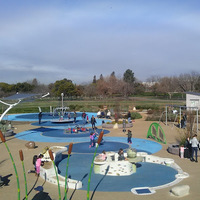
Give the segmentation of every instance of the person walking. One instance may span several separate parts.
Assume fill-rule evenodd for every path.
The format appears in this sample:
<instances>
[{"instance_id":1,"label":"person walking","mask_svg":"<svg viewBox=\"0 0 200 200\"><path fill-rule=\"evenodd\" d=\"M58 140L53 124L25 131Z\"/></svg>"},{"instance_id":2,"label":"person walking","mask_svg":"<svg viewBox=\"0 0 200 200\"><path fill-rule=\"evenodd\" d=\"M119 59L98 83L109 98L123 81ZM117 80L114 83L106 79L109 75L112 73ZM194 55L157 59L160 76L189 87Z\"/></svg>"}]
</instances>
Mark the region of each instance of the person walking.
<instances>
[{"instance_id":1,"label":"person walking","mask_svg":"<svg viewBox=\"0 0 200 200\"><path fill-rule=\"evenodd\" d=\"M85 111L83 111L82 116L83 124L86 124L86 115Z\"/></svg>"},{"instance_id":2,"label":"person walking","mask_svg":"<svg viewBox=\"0 0 200 200\"><path fill-rule=\"evenodd\" d=\"M93 129L94 131L95 127L96 120L93 114L91 118L92 129Z\"/></svg>"},{"instance_id":3,"label":"person walking","mask_svg":"<svg viewBox=\"0 0 200 200\"><path fill-rule=\"evenodd\" d=\"M76 119L77 115L76 111L74 111L74 123L76 123Z\"/></svg>"},{"instance_id":4,"label":"person walking","mask_svg":"<svg viewBox=\"0 0 200 200\"><path fill-rule=\"evenodd\" d=\"M197 139L197 135L195 134L191 140L190 138L190 142L192 149L192 154L191 161L193 162L195 162L193 161L198 162L197 158L197 154L199 143L199 141ZM195 161L194 158L194 153L195 155Z\"/></svg>"},{"instance_id":5,"label":"person walking","mask_svg":"<svg viewBox=\"0 0 200 200\"><path fill-rule=\"evenodd\" d=\"M127 134L128 138L127 139L128 143L132 144L132 138L131 140L132 136L132 133L129 129Z\"/></svg>"}]
</instances>

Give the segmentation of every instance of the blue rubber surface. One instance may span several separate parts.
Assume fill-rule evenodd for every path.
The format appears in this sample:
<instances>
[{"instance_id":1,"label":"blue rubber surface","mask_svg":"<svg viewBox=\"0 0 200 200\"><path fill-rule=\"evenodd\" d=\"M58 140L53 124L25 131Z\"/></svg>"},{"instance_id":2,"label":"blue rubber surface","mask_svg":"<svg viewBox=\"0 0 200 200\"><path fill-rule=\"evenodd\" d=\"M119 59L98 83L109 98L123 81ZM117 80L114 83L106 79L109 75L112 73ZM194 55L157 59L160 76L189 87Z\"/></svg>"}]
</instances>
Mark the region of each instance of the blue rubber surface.
<instances>
[{"instance_id":1,"label":"blue rubber surface","mask_svg":"<svg viewBox=\"0 0 200 200\"><path fill-rule=\"evenodd\" d=\"M111 176L96 174L92 173L90 185L90 190L92 191L96 190L97 191L118 191L124 192L131 191L132 188L137 187L154 187L166 184L171 182L175 180L175 176L177 173L176 169L162 165L151 163L147 163L143 162L137 164L137 172L129 176ZM83 185L82 190L87 190L88 179L88 175L93 156L92 154L72 154L69 161L68 175L73 179L82 181ZM66 169L67 158L64 158L58 165L59 173L65 177Z\"/></svg>"},{"instance_id":2,"label":"blue rubber surface","mask_svg":"<svg viewBox=\"0 0 200 200\"><path fill-rule=\"evenodd\" d=\"M38 119L38 113L17 114L8 115L3 118L4 120L13 121L26 121L35 122L31 124L37 126L44 126L59 127L63 129L65 128L79 126L87 127L91 127L91 125L90 123L86 123L83 121L81 116L82 114L81 112L77 112L76 123L52 123L51 120L59 119L59 116L53 116L48 113L43 113L42 116L41 124L39 124ZM90 120L93 114L95 118L96 117L96 126L100 126L102 123L103 120L106 124L106 122L111 120L107 119L98 119L96 116L96 113L88 113L90 112L86 113L90 122ZM73 113L71 113L71 119L73 119ZM67 119L67 116L64 116L64 119Z\"/></svg>"},{"instance_id":3,"label":"blue rubber surface","mask_svg":"<svg viewBox=\"0 0 200 200\"><path fill-rule=\"evenodd\" d=\"M120 148L127 149L129 148L129 144L118 142L108 142L106 141L102 144L100 144L97 150L97 153L101 153L103 150L108 151L114 151L118 152L118 151ZM93 147L89 148L89 146L90 142L81 142L83 143L79 143L73 144L73 147L72 152L75 153L94 153L95 149L95 147Z\"/></svg>"},{"instance_id":4,"label":"blue rubber surface","mask_svg":"<svg viewBox=\"0 0 200 200\"><path fill-rule=\"evenodd\" d=\"M37 128L18 133L15 137L22 140L40 142L53 142L57 143L62 142L73 142L73 153L70 158L69 169L69 176L73 179L79 180L83 182L83 186L82 190L87 190L88 176L95 148L89 148L89 132L80 133L84 135L66 133L64 129L69 128L60 124L51 124L50 120L50 116L46 115L48 119L43 118L42 126L49 123L46 127ZM137 163L137 172L129 176L108 176L98 175L93 173L91 178L90 189L92 191L129 191L135 187L153 187L163 185L171 182L175 180L175 176L178 172L172 168L162 165L143 162L145 163ZM127 137L109 137L106 135L110 132L104 129L105 133L103 138L105 142L98 147L98 153L102 152L102 150L111 151L118 151L120 147L126 150L129 146L127 142ZM137 149L138 152L147 152L148 154L152 154L157 152L161 150L162 148L161 144L148 139L132 138L132 142L131 147ZM37 121L37 118L38 114L28 114L20 117L19 115L12 115L8 116L8 120L31 121ZM58 170L61 175L65 176L66 164L67 160L64 156L64 158L58 165ZM100 126L102 122L101 120L97 120ZM71 127L77 124L70 124ZM37 122L33 125L38 125L38 122ZM101 129L97 130L101 132Z\"/></svg>"},{"instance_id":5,"label":"blue rubber surface","mask_svg":"<svg viewBox=\"0 0 200 200\"><path fill-rule=\"evenodd\" d=\"M61 137L65 138L70 137L72 138L77 137L87 137L89 138L91 132L93 132L93 130L91 128L86 130L87 131L80 131L77 133L66 132L66 130L60 129L43 128L40 129L42 133L41 135L43 136L50 137L58 138L56 137ZM103 129L101 129L96 129L96 131L99 135L102 130ZM104 135L108 134L111 131L105 130L104 131Z\"/></svg>"}]
</instances>

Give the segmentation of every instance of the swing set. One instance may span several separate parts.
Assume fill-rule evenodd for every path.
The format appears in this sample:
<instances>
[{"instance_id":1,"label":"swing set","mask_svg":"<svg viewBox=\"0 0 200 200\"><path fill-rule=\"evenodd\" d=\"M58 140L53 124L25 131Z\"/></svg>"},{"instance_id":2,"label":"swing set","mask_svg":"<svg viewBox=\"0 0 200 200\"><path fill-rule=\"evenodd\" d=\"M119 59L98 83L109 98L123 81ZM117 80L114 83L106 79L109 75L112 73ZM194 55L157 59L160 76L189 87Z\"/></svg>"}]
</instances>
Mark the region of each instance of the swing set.
<instances>
[{"instance_id":1,"label":"swing set","mask_svg":"<svg viewBox=\"0 0 200 200\"><path fill-rule=\"evenodd\" d=\"M166 126L171 123L173 129L173 127L177 121L178 125L176 126L180 128L184 128L186 127L187 119L187 115L196 112L195 116L192 123L193 123L192 131L194 128L195 123L196 125L196 133L198 133L198 113L199 110L198 107L190 107L174 105L166 105L165 109L162 113L159 120L159 124L162 121L164 124L164 120Z\"/></svg>"}]
</instances>

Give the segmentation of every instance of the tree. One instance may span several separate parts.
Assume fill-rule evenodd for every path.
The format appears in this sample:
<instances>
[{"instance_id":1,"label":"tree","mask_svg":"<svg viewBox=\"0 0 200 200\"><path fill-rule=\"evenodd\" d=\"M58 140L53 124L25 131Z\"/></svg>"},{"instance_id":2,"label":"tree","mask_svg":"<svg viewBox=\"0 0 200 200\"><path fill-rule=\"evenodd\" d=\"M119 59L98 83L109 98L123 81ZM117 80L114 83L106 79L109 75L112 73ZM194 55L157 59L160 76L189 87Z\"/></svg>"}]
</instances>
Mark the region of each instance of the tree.
<instances>
[{"instance_id":1,"label":"tree","mask_svg":"<svg viewBox=\"0 0 200 200\"><path fill-rule=\"evenodd\" d=\"M185 92L189 91L194 92L195 90L195 85L198 83L199 75L200 77L199 73L195 72L191 72L190 74L182 74L178 77L177 81L180 88L183 92Z\"/></svg>"},{"instance_id":2,"label":"tree","mask_svg":"<svg viewBox=\"0 0 200 200\"><path fill-rule=\"evenodd\" d=\"M93 80L93 84L96 84L96 75L94 75Z\"/></svg>"},{"instance_id":3,"label":"tree","mask_svg":"<svg viewBox=\"0 0 200 200\"><path fill-rule=\"evenodd\" d=\"M62 80L57 81L53 84L51 92L56 96L60 96L62 92L63 93L64 93L65 96L71 96L75 95L76 97L77 92L76 87L72 82L71 80L64 79Z\"/></svg>"},{"instance_id":4,"label":"tree","mask_svg":"<svg viewBox=\"0 0 200 200\"><path fill-rule=\"evenodd\" d=\"M145 86L141 83L140 82L136 82L134 85L134 94L143 94L145 91Z\"/></svg>"},{"instance_id":5,"label":"tree","mask_svg":"<svg viewBox=\"0 0 200 200\"><path fill-rule=\"evenodd\" d=\"M17 83L15 86L16 93L17 92L29 92L33 91L34 87L33 85L26 82L22 82L24 83Z\"/></svg>"},{"instance_id":6,"label":"tree","mask_svg":"<svg viewBox=\"0 0 200 200\"><path fill-rule=\"evenodd\" d=\"M2 82L0 84L0 90L4 92L5 93L9 93L13 91L15 91L15 85L12 85Z\"/></svg>"},{"instance_id":7,"label":"tree","mask_svg":"<svg viewBox=\"0 0 200 200\"><path fill-rule=\"evenodd\" d=\"M134 90L134 84L135 80L134 73L131 71L133 70L127 69L123 75L123 80L125 83L124 92L125 96L127 96L133 94Z\"/></svg>"},{"instance_id":8,"label":"tree","mask_svg":"<svg viewBox=\"0 0 200 200\"><path fill-rule=\"evenodd\" d=\"M108 85L106 81L104 80L106 79L99 79L97 82L96 90L97 94L104 97L108 95Z\"/></svg>"},{"instance_id":9,"label":"tree","mask_svg":"<svg viewBox=\"0 0 200 200\"><path fill-rule=\"evenodd\" d=\"M123 80L127 83L131 84L135 82L134 72L133 74L132 70L128 69L127 69L123 75Z\"/></svg>"},{"instance_id":10,"label":"tree","mask_svg":"<svg viewBox=\"0 0 200 200\"><path fill-rule=\"evenodd\" d=\"M33 84L36 88L38 86L38 82L36 78L35 77L32 81L32 86Z\"/></svg>"},{"instance_id":11,"label":"tree","mask_svg":"<svg viewBox=\"0 0 200 200\"><path fill-rule=\"evenodd\" d=\"M101 74L99 79L102 80L104 79L103 75Z\"/></svg>"},{"instance_id":12,"label":"tree","mask_svg":"<svg viewBox=\"0 0 200 200\"><path fill-rule=\"evenodd\" d=\"M195 91L200 92L200 76L199 76L197 81L195 85Z\"/></svg>"},{"instance_id":13,"label":"tree","mask_svg":"<svg viewBox=\"0 0 200 200\"><path fill-rule=\"evenodd\" d=\"M111 77L115 77L115 72L113 71L110 76Z\"/></svg>"},{"instance_id":14,"label":"tree","mask_svg":"<svg viewBox=\"0 0 200 200\"><path fill-rule=\"evenodd\" d=\"M96 86L97 88L96 84L92 84L94 83L90 84L84 87L84 94L87 96L91 97L96 96L97 92L96 94L97 91Z\"/></svg>"}]
</instances>

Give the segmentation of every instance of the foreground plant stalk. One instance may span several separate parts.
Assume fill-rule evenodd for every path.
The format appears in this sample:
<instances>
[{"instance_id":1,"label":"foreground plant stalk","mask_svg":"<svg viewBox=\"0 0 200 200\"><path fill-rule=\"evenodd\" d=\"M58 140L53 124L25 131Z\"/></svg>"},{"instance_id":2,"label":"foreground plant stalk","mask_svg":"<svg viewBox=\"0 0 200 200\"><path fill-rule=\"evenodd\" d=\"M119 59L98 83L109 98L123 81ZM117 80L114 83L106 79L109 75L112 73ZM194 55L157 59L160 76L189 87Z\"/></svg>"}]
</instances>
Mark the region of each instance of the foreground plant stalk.
<instances>
[{"instance_id":1,"label":"foreground plant stalk","mask_svg":"<svg viewBox=\"0 0 200 200\"><path fill-rule=\"evenodd\" d=\"M1 140L5 145L11 159L14 169L17 181L18 193L18 200L20 200L20 188L19 179L17 171L16 166L11 153L5 139L0 129L0 136Z\"/></svg>"},{"instance_id":2,"label":"foreground plant stalk","mask_svg":"<svg viewBox=\"0 0 200 200\"><path fill-rule=\"evenodd\" d=\"M97 150L100 144L103 137L104 132L102 131L104 130L102 130L99 136L97 143L98 143L95 150L92 161L90 169L90 171L88 179L87 195L87 200L89 200L90 194L89 196L90 188L91 176L93 168L94 162L94 160L96 156Z\"/></svg>"}]
</instances>

